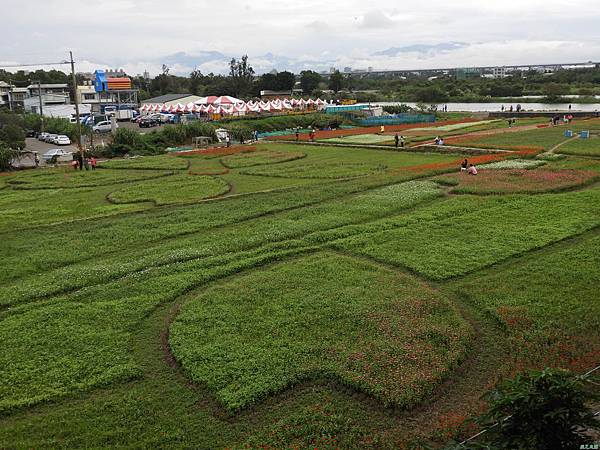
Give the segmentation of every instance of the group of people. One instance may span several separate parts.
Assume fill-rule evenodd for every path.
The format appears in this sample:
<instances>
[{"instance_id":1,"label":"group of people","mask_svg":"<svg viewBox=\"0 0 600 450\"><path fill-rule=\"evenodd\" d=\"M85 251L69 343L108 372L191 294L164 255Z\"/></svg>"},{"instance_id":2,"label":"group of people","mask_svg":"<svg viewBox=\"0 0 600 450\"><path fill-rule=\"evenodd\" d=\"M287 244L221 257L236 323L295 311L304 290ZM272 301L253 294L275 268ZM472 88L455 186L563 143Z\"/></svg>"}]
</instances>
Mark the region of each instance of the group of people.
<instances>
[{"instance_id":1,"label":"group of people","mask_svg":"<svg viewBox=\"0 0 600 450\"><path fill-rule=\"evenodd\" d=\"M81 153L78 154L71 163L73 169L78 170L76 169L83 170L85 167L85 170L89 170L91 166L91 170L95 170L97 165L97 160L93 155L91 158L83 157Z\"/></svg>"},{"instance_id":2,"label":"group of people","mask_svg":"<svg viewBox=\"0 0 600 450\"><path fill-rule=\"evenodd\" d=\"M477 171L476 167L472 164L469 163L467 159L464 159L460 166L460 170L461 172L465 171L469 175L477 175Z\"/></svg>"},{"instance_id":3,"label":"group of people","mask_svg":"<svg viewBox=\"0 0 600 450\"><path fill-rule=\"evenodd\" d=\"M404 148L405 144L405 137L396 133L394 138L395 142L395 147L397 148L399 147Z\"/></svg>"},{"instance_id":4,"label":"group of people","mask_svg":"<svg viewBox=\"0 0 600 450\"><path fill-rule=\"evenodd\" d=\"M522 106L519 104L517 104L515 109L512 104L507 110L506 108L506 110L510 112L516 111L518 113L522 110ZM505 106L503 104L501 107L501 111L504 112L505 110Z\"/></svg>"},{"instance_id":5,"label":"group of people","mask_svg":"<svg viewBox=\"0 0 600 450\"><path fill-rule=\"evenodd\" d=\"M552 126L556 126L560 124L561 118L559 115L556 115L551 118L550 122ZM566 114L568 115L564 115L562 119L563 123L568 124L570 124L573 120L573 115L571 114Z\"/></svg>"}]
</instances>

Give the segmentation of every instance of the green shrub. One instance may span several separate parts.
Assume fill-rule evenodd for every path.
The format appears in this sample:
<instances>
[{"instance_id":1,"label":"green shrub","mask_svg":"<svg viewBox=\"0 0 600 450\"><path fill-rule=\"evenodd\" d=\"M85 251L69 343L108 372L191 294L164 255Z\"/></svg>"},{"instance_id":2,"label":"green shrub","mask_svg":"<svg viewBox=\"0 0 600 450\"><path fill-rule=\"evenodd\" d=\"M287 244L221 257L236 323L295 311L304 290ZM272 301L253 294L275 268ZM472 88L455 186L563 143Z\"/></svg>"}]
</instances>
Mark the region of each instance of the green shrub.
<instances>
[{"instance_id":1,"label":"green shrub","mask_svg":"<svg viewBox=\"0 0 600 450\"><path fill-rule=\"evenodd\" d=\"M210 137L214 143L217 139L215 129L216 131L216 127L212 124L208 123L199 121L194 121L185 125L187 136L190 140L198 136L203 136Z\"/></svg>"},{"instance_id":2,"label":"green shrub","mask_svg":"<svg viewBox=\"0 0 600 450\"><path fill-rule=\"evenodd\" d=\"M108 146L113 156L119 155L123 155L127 153L136 154L142 153L147 147L144 137L134 130L125 128L118 128L113 135L112 141Z\"/></svg>"},{"instance_id":3,"label":"green shrub","mask_svg":"<svg viewBox=\"0 0 600 450\"><path fill-rule=\"evenodd\" d=\"M491 402L490 411L479 420L483 425L490 428L484 437L496 449L579 449L582 444L591 443L591 439L583 434L585 427L600 429L598 422L593 419L593 415L586 403L594 397L586 390L581 378L573 376L569 372L547 368L542 371L533 371L504 382L489 395Z\"/></svg>"},{"instance_id":4,"label":"green shrub","mask_svg":"<svg viewBox=\"0 0 600 450\"><path fill-rule=\"evenodd\" d=\"M11 163L18 153L18 151L9 147L0 140L0 171L5 171L11 169Z\"/></svg>"},{"instance_id":5,"label":"green shrub","mask_svg":"<svg viewBox=\"0 0 600 450\"><path fill-rule=\"evenodd\" d=\"M6 124L0 127L0 141L5 142L7 146L14 149L21 150L25 148L25 132L23 128L11 123L12 124Z\"/></svg>"}]
</instances>

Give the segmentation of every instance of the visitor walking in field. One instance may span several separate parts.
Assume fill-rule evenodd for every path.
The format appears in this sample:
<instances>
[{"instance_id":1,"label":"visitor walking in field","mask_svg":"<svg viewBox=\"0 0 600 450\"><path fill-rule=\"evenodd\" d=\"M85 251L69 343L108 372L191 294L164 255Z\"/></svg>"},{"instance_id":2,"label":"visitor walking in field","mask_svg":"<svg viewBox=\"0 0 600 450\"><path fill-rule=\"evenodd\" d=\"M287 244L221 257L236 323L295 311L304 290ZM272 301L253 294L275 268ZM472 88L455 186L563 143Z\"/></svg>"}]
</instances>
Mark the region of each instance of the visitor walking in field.
<instances>
[{"instance_id":1,"label":"visitor walking in field","mask_svg":"<svg viewBox=\"0 0 600 450\"><path fill-rule=\"evenodd\" d=\"M468 167L468 160L466 159L464 159L460 166L461 173L463 171L467 171Z\"/></svg>"},{"instance_id":2,"label":"visitor walking in field","mask_svg":"<svg viewBox=\"0 0 600 450\"><path fill-rule=\"evenodd\" d=\"M396 133L394 138L395 142L395 148L397 149L399 146L400 139L398 133Z\"/></svg>"},{"instance_id":3,"label":"visitor walking in field","mask_svg":"<svg viewBox=\"0 0 600 450\"><path fill-rule=\"evenodd\" d=\"M90 159L90 161L91 169L94 170L96 169L97 161L95 157L93 155Z\"/></svg>"},{"instance_id":4,"label":"visitor walking in field","mask_svg":"<svg viewBox=\"0 0 600 450\"><path fill-rule=\"evenodd\" d=\"M401 135L400 138L400 147L403 148L404 148L405 144L405 139L403 135Z\"/></svg>"}]
</instances>

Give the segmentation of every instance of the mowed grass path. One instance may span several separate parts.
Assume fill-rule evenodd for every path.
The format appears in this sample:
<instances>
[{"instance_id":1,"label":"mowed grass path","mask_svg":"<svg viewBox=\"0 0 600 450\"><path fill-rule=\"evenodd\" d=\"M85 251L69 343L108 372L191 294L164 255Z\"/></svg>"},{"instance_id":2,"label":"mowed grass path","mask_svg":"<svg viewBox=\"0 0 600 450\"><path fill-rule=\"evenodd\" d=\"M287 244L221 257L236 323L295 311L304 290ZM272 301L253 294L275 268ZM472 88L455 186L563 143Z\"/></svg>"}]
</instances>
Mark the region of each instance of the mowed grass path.
<instances>
[{"instance_id":1,"label":"mowed grass path","mask_svg":"<svg viewBox=\"0 0 600 450\"><path fill-rule=\"evenodd\" d=\"M479 397L498 374L549 363L578 370L592 361L597 348L598 303L590 301L595 283L600 190L596 184L573 192L531 195L447 196L444 187L426 179L460 156L272 144L234 159L226 174L220 156L200 156L145 158L104 169L91 188L84 172L65 190L61 171L46 171L36 184L34 173L10 175L0 199L13 213L0 218L3 257L0 290L0 446L33 448L133 446L154 447L283 447L398 448L417 438L443 444L448 435L443 414L450 412L467 416L476 412ZM230 198L202 200L204 189L182 188L176 180L209 177L231 184ZM348 179L327 178L331 172L364 165L384 166L383 170ZM549 162L541 169L583 168L598 171L595 161L571 159ZM120 190L152 202L112 205L106 197ZM278 170L314 173L315 178L271 177ZM430 395L437 399L429 407L403 412L398 409L429 401ZM24 177L35 189L24 190L9 181ZM135 177L146 172L162 176L146 180ZM209 175L189 175L197 169L215 172ZM242 173L252 169L262 170L261 176ZM534 142L540 129L527 138Z\"/></svg>"}]
</instances>

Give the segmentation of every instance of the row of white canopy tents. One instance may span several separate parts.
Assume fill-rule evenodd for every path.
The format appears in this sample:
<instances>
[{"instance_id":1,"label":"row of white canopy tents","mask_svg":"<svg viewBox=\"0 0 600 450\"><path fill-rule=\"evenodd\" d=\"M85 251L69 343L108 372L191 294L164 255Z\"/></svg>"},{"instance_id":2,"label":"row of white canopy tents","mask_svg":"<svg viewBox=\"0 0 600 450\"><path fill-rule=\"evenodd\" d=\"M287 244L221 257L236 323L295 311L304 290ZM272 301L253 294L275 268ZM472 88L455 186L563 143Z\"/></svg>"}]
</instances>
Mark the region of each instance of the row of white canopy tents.
<instances>
[{"instance_id":1,"label":"row of white canopy tents","mask_svg":"<svg viewBox=\"0 0 600 450\"><path fill-rule=\"evenodd\" d=\"M285 99L283 100L279 99L267 101L248 101L248 102L228 96L210 96L204 97L197 101L184 104L179 103L175 105L157 104L145 104L140 108L140 112L145 113L200 113L230 115L244 115L248 113L281 112L286 111L312 109L320 109L324 108L327 102L321 99Z\"/></svg>"}]
</instances>

